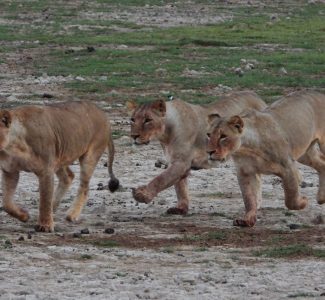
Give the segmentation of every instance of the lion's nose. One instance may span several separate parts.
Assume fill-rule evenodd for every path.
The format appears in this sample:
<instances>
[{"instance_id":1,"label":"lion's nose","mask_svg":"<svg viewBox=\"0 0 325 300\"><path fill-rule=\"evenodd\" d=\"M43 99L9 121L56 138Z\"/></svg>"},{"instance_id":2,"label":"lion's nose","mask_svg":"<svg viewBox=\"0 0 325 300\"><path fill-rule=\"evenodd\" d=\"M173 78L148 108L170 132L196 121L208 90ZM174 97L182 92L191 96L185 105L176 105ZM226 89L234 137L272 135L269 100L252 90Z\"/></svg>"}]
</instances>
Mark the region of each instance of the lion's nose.
<instances>
[{"instance_id":1,"label":"lion's nose","mask_svg":"<svg viewBox=\"0 0 325 300\"><path fill-rule=\"evenodd\" d=\"M213 150L211 151L207 151L207 152L210 156L217 151Z\"/></svg>"},{"instance_id":2,"label":"lion's nose","mask_svg":"<svg viewBox=\"0 0 325 300\"><path fill-rule=\"evenodd\" d=\"M135 140L139 137L141 136L138 134L131 134L131 137Z\"/></svg>"}]
</instances>

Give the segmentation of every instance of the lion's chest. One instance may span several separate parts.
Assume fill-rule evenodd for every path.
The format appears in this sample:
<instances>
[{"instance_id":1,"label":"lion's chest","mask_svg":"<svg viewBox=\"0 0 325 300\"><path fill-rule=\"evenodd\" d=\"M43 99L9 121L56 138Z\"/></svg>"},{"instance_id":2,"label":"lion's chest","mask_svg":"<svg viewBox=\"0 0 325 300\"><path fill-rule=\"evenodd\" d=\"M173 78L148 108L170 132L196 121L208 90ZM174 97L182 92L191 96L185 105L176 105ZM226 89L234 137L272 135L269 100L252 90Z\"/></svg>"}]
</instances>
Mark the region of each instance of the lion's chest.
<instances>
[{"instance_id":1,"label":"lion's chest","mask_svg":"<svg viewBox=\"0 0 325 300\"><path fill-rule=\"evenodd\" d=\"M27 148L23 149L19 147L10 147L10 149L6 149L5 151L1 151L0 156L0 168L8 172L19 171L33 172L38 169L38 160L35 158L33 156Z\"/></svg>"}]
</instances>

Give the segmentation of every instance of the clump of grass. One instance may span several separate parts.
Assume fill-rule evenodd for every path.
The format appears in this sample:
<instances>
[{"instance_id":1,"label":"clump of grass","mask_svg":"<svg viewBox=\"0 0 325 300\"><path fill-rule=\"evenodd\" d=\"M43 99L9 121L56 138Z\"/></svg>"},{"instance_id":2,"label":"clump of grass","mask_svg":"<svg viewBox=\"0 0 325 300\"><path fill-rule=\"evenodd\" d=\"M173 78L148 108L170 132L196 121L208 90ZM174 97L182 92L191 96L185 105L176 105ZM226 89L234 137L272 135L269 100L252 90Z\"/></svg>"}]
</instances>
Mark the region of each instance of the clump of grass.
<instances>
[{"instance_id":1,"label":"clump of grass","mask_svg":"<svg viewBox=\"0 0 325 300\"><path fill-rule=\"evenodd\" d=\"M315 249L310 246L305 245L301 244L296 244L292 245L269 248L253 252L257 256L261 256L273 258L280 258L301 257L315 257L323 259L325 259L325 249Z\"/></svg>"},{"instance_id":2,"label":"clump of grass","mask_svg":"<svg viewBox=\"0 0 325 300\"><path fill-rule=\"evenodd\" d=\"M167 248L163 248L161 251L161 252L170 254L173 253L174 253L174 249L171 247L165 247Z\"/></svg>"},{"instance_id":3,"label":"clump of grass","mask_svg":"<svg viewBox=\"0 0 325 300\"><path fill-rule=\"evenodd\" d=\"M196 252L204 252L208 251L208 248L204 247L200 247L193 250Z\"/></svg>"},{"instance_id":4,"label":"clump of grass","mask_svg":"<svg viewBox=\"0 0 325 300\"><path fill-rule=\"evenodd\" d=\"M118 242L114 240L95 240L97 241L93 241L92 243L94 246L108 248L118 247L120 246Z\"/></svg>"},{"instance_id":5,"label":"clump of grass","mask_svg":"<svg viewBox=\"0 0 325 300\"><path fill-rule=\"evenodd\" d=\"M92 259L92 256L88 254L83 254L79 257L83 260L88 260Z\"/></svg>"},{"instance_id":6,"label":"clump of grass","mask_svg":"<svg viewBox=\"0 0 325 300\"><path fill-rule=\"evenodd\" d=\"M202 241L221 240L226 240L227 238L227 233L222 231L216 231L212 232L209 232L204 234L198 235L193 235L185 236L185 239L191 241Z\"/></svg>"},{"instance_id":7,"label":"clump of grass","mask_svg":"<svg viewBox=\"0 0 325 300\"><path fill-rule=\"evenodd\" d=\"M292 212L288 210L285 210L284 213L285 216L295 216L295 213Z\"/></svg>"}]
</instances>

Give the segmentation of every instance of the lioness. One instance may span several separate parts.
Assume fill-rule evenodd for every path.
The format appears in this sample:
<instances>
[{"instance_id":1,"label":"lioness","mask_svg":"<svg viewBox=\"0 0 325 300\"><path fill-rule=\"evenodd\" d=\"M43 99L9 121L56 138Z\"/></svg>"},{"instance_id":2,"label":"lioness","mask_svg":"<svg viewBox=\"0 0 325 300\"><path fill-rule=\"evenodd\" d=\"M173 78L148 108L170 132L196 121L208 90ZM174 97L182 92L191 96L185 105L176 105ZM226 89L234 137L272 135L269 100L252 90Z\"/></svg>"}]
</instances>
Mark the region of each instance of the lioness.
<instances>
[{"instance_id":1,"label":"lioness","mask_svg":"<svg viewBox=\"0 0 325 300\"><path fill-rule=\"evenodd\" d=\"M266 105L255 93L246 91L234 93L225 96L215 103L208 105L194 105L178 100L174 100L166 103L163 99L151 103L138 106L133 102L128 103L129 109L133 110L131 121L131 136L137 145L149 143L151 139L156 138L160 141L170 166L158 176L153 179L148 185L141 186L133 190L133 196L136 201L140 202L149 203L158 193L172 185L175 187L178 202L176 207L169 208L166 213L173 214L187 214L189 205L189 198L187 188L187 178L191 169L196 169L209 168L211 165L208 160L206 154L206 130L208 123L208 115L212 113L219 113L226 116L238 113L248 108L263 109Z\"/></svg>"},{"instance_id":2,"label":"lioness","mask_svg":"<svg viewBox=\"0 0 325 300\"><path fill-rule=\"evenodd\" d=\"M307 204L307 199L299 194L299 187L300 175L296 165L296 160L315 169L319 175L318 204L325 204L325 96L316 92L297 92L279 100L262 112L254 111L244 116L234 116L220 119L210 116L211 127L208 133L209 139L207 149L210 160L226 160L231 154L237 168L238 179L245 205L246 213L243 219L234 220L234 225L241 226L253 226L256 222L256 213L261 200L260 174L274 174L281 177L285 195L285 203L288 208L294 210L303 209Z\"/></svg>"},{"instance_id":3,"label":"lioness","mask_svg":"<svg viewBox=\"0 0 325 300\"><path fill-rule=\"evenodd\" d=\"M11 110L0 110L0 165L2 173L3 209L14 217L24 222L28 220L29 216L27 211L14 203L13 198L18 181L20 171L33 172L38 176L39 182L40 199L38 224L36 226L36 231L52 232L54 228L52 208L57 208L63 196L70 186L74 176L68 165L79 158L80 166L80 183L78 194L68 212L67 217L69 221L77 220L87 198L89 182L99 158L108 146L109 152L108 170L110 177L109 186L111 191L117 190L119 183L113 173L112 166L114 158L114 147L111 135L111 131L105 113L89 102L68 102L46 106L24 106L15 108ZM53 198L54 173L58 176L59 182Z\"/></svg>"}]
</instances>

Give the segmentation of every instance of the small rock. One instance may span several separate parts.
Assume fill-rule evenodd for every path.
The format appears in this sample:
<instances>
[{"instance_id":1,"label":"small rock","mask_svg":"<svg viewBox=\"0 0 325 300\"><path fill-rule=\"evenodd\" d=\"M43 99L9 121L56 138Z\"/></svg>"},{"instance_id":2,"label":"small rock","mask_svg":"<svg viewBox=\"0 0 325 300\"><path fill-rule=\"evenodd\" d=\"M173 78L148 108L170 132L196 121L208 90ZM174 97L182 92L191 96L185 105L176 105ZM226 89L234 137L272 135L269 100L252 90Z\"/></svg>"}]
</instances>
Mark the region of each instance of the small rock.
<instances>
[{"instance_id":1,"label":"small rock","mask_svg":"<svg viewBox=\"0 0 325 300\"><path fill-rule=\"evenodd\" d=\"M279 72L282 74L286 75L287 74L287 70L283 67L281 68L280 68Z\"/></svg>"},{"instance_id":2,"label":"small rock","mask_svg":"<svg viewBox=\"0 0 325 300\"><path fill-rule=\"evenodd\" d=\"M272 20L275 20L279 17L275 14L274 14L270 16L271 21Z\"/></svg>"},{"instance_id":3,"label":"small rock","mask_svg":"<svg viewBox=\"0 0 325 300\"><path fill-rule=\"evenodd\" d=\"M5 240L4 245L5 248L12 248L13 246L10 240Z\"/></svg>"},{"instance_id":4,"label":"small rock","mask_svg":"<svg viewBox=\"0 0 325 300\"><path fill-rule=\"evenodd\" d=\"M321 215L317 215L311 222L316 225L325 224L325 221L323 216Z\"/></svg>"},{"instance_id":5,"label":"small rock","mask_svg":"<svg viewBox=\"0 0 325 300\"><path fill-rule=\"evenodd\" d=\"M47 93L43 93L42 97L44 98L48 98L49 99L55 97L51 94Z\"/></svg>"},{"instance_id":6,"label":"small rock","mask_svg":"<svg viewBox=\"0 0 325 300\"><path fill-rule=\"evenodd\" d=\"M155 163L155 167L160 168L166 169L168 166L168 162L162 159L158 159Z\"/></svg>"},{"instance_id":7,"label":"small rock","mask_svg":"<svg viewBox=\"0 0 325 300\"><path fill-rule=\"evenodd\" d=\"M167 203L166 199L162 199L158 200L158 205L166 205Z\"/></svg>"},{"instance_id":8,"label":"small rock","mask_svg":"<svg viewBox=\"0 0 325 300\"><path fill-rule=\"evenodd\" d=\"M98 183L97 188L97 190L103 190L104 188L104 184L102 183Z\"/></svg>"},{"instance_id":9,"label":"small rock","mask_svg":"<svg viewBox=\"0 0 325 300\"><path fill-rule=\"evenodd\" d=\"M81 230L80 233L83 234L90 234L90 232L88 228L85 228Z\"/></svg>"},{"instance_id":10,"label":"small rock","mask_svg":"<svg viewBox=\"0 0 325 300\"><path fill-rule=\"evenodd\" d=\"M73 235L73 238L81 238L81 236L82 236L80 232L77 232L73 233L72 237Z\"/></svg>"},{"instance_id":11,"label":"small rock","mask_svg":"<svg viewBox=\"0 0 325 300\"><path fill-rule=\"evenodd\" d=\"M302 187L300 188L313 187L313 183L307 183L309 182L302 181L300 185Z\"/></svg>"},{"instance_id":12,"label":"small rock","mask_svg":"<svg viewBox=\"0 0 325 300\"><path fill-rule=\"evenodd\" d=\"M235 74L239 75L240 77L244 75L244 74L243 70L239 67L234 69Z\"/></svg>"},{"instance_id":13,"label":"small rock","mask_svg":"<svg viewBox=\"0 0 325 300\"><path fill-rule=\"evenodd\" d=\"M95 50L96 49L92 46L88 46L87 49L88 52L94 52Z\"/></svg>"},{"instance_id":14,"label":"small rock","mask_svg":"<svg viewBox=\"0 0 325 300\"><path fill-rule=\"evenodd\" d=\"M291 230L295 230L301 228L301 225L299 224L290 223L292 224L288 224L288 226Z\"/></svg>"},{"instance_id":15,"label":"small rock","mask_svg":"<svg viewBox=\"0 0 325 300\"><path fill-rule=\"evenodd\" d=\"M115 231L114 228L106 228L104 231L104 233L109 234L114 234Z\"/></svg>"},{"instance_id":16,"label":"small rock","mask_svg":"<svg viewBox=\"0 0 325 300\"><path fill-rule=\"evenodd\" d=\"M66 54L70 54L75 52L75 50L71 49L67 49L67 51L66 49L64 53Z\"/></svg>"},{"instance_id":17,"label":"small rock","mask_svg":"<svg viewBox=\"0 0 325 300\"><path fill-rule=\"evenodd\" d=\"M18 241L24 241L26 239L22 236L21 235L18 239Z\"/></svg>"},{"instance_id":18,"label":"small rock","mask_svg":"<svg viewBox=\"0 0 325 300\"><path fill-rule=\"evenodd\" d=\"M251 70L255 68L254 64L250 63L247 63L245 66L245 70Z\"/></svg>"}]
</instances>

